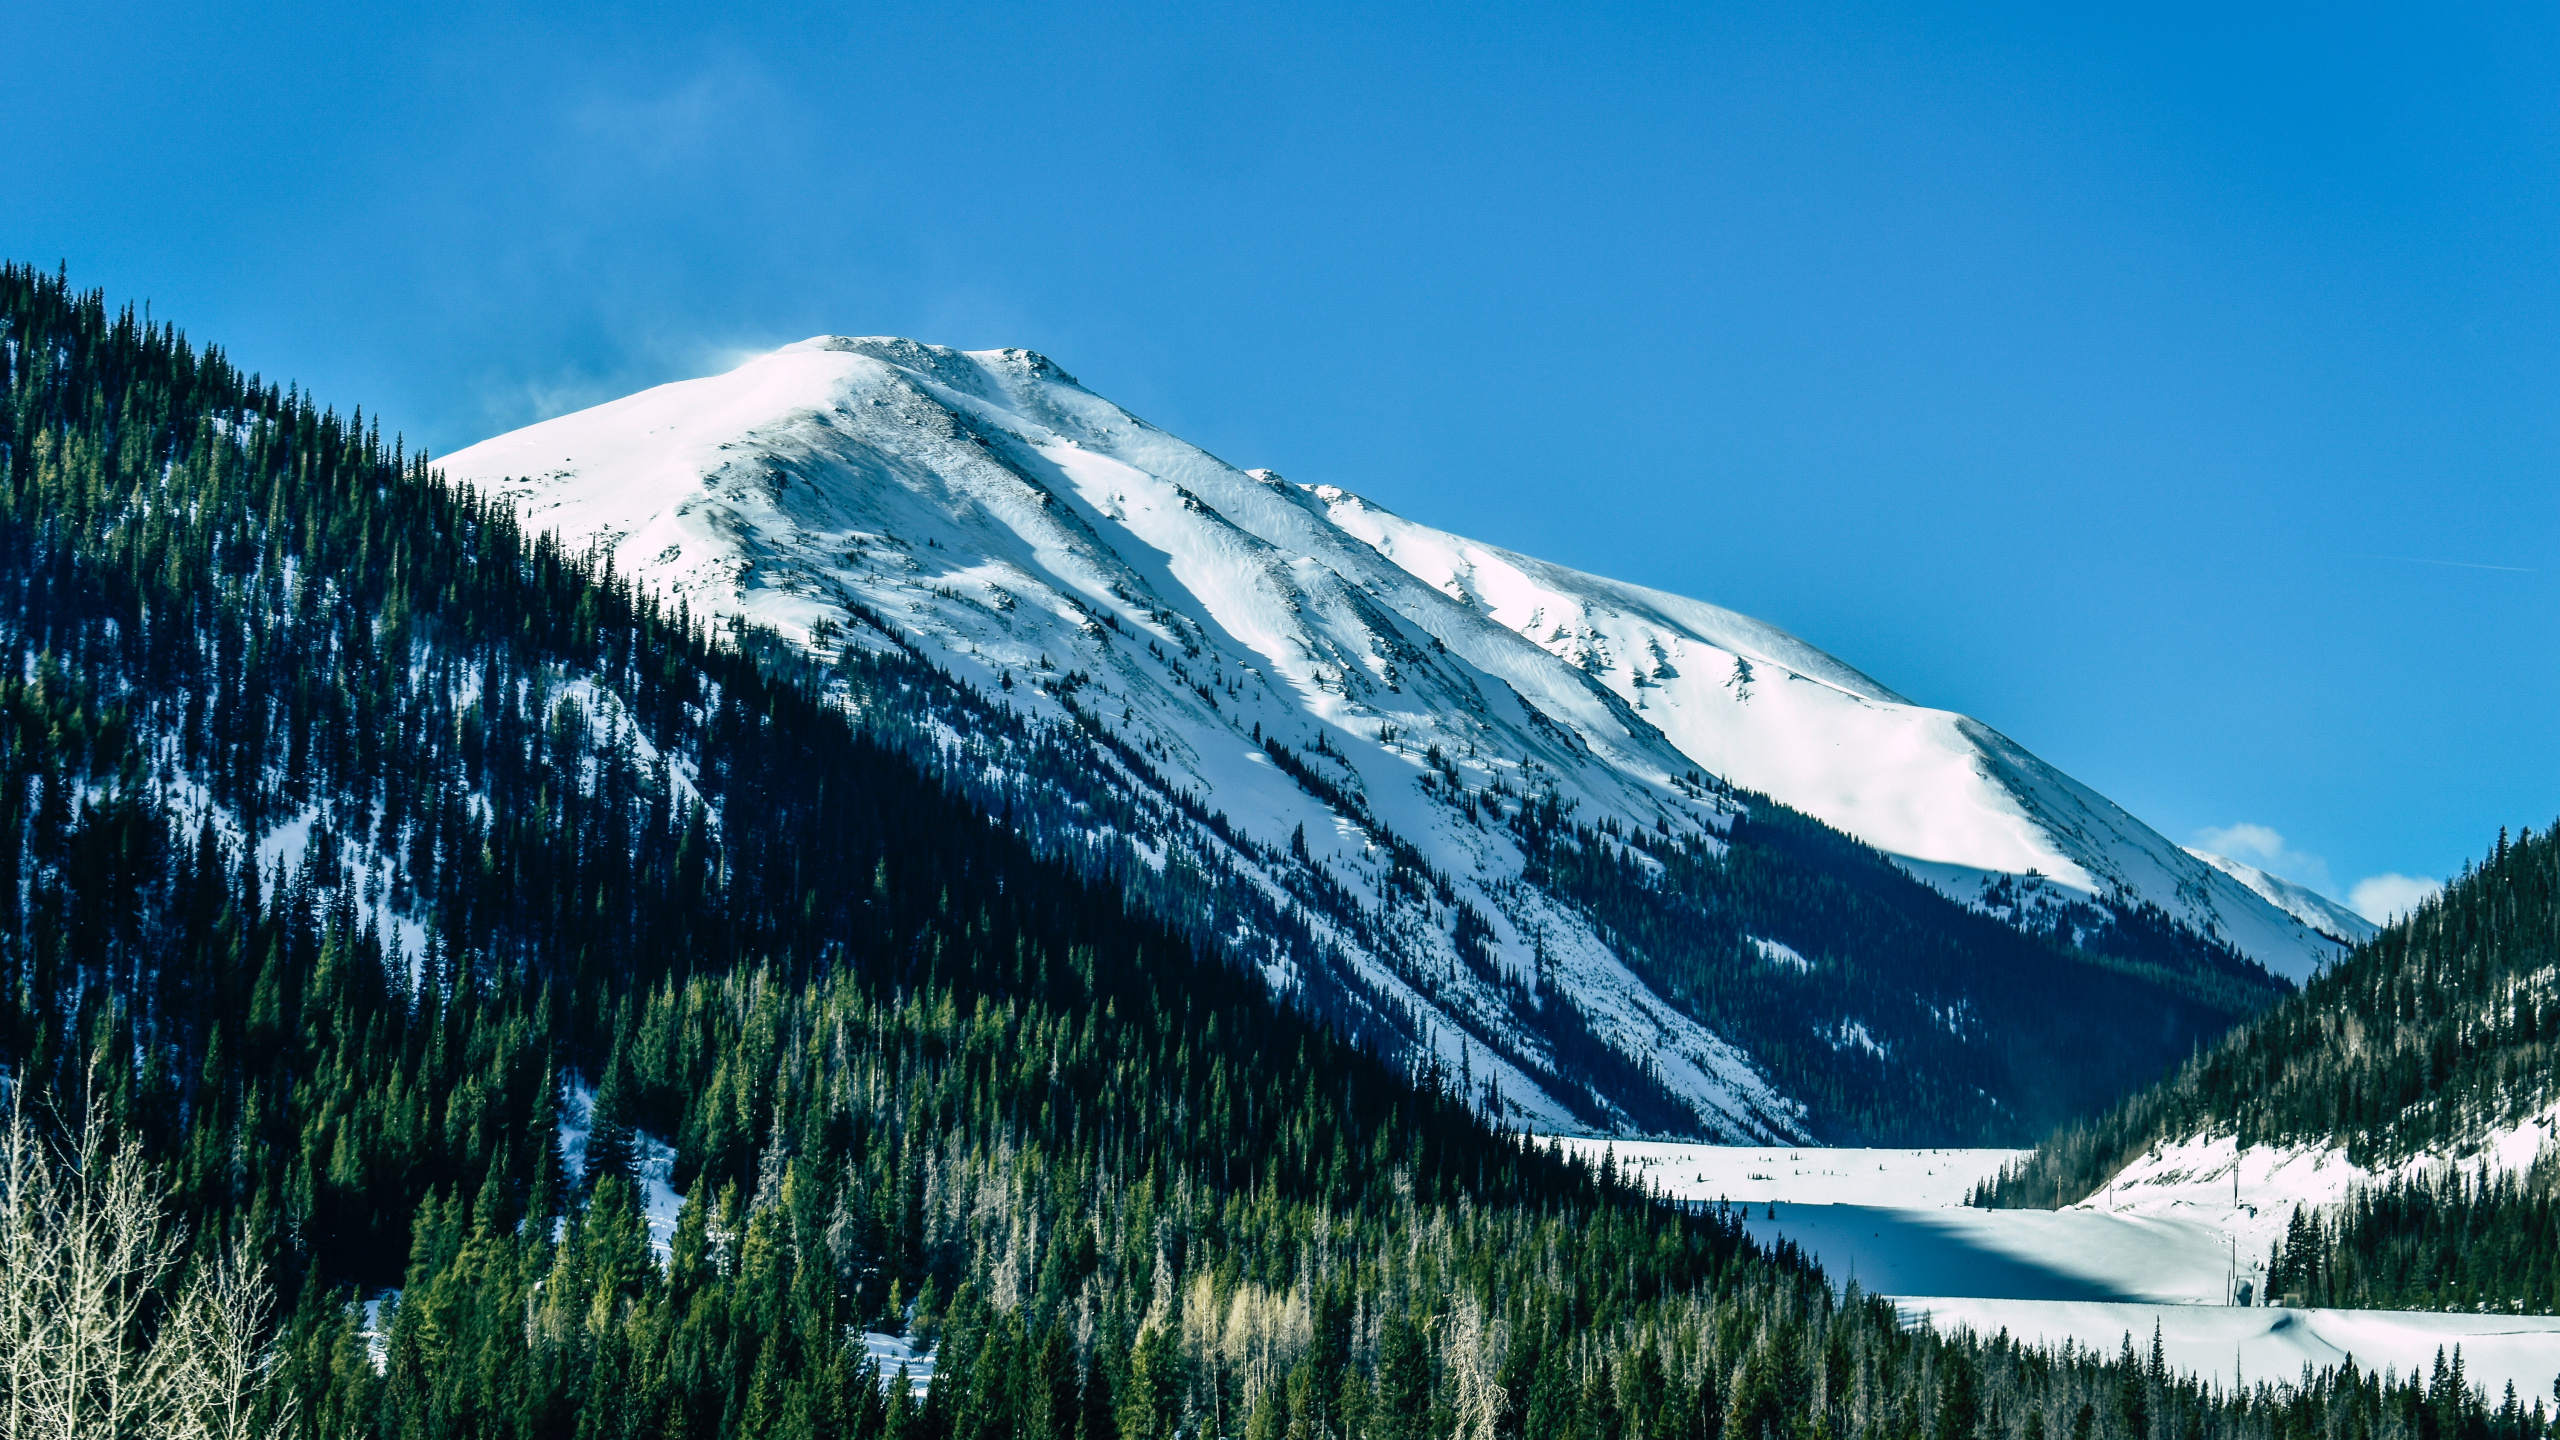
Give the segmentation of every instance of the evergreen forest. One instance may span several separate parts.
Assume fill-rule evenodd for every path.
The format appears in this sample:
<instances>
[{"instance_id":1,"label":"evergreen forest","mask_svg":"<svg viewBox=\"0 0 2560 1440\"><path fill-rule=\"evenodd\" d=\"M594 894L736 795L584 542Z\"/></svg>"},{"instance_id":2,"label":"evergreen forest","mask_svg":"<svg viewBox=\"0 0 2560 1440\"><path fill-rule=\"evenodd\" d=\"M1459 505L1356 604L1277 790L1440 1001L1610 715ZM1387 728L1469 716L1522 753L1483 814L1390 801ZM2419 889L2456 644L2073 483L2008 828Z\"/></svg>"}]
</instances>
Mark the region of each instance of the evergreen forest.
<instances>
[{"instance_id":1,"label":"evergreen forest","mask_svg":"<svg viewBox=\"0 0 2560 1440\"><path fill-rule=\"evenodd\" d=\"M1004 815L919 767L810 672L586 568L482 498L446 490L400 442L46 274L3 268L0 291L0 717L0 1047L10 1107L0 1184L0 1437L774 1437L845 1440L2540 1440L2553 1429L2540 1398L2482 1394L2450 1359L2424 1377L2337 1370L2236 1393L2141 1349L2047 1351L1914 1325L1716 1211L1681 1208L1488 1122L1461 1078L1394 1062L1090 874L1036 853ZM933 1379L878 1373L866 1335L932 1354Z\"/></svg>"}]
</instances>

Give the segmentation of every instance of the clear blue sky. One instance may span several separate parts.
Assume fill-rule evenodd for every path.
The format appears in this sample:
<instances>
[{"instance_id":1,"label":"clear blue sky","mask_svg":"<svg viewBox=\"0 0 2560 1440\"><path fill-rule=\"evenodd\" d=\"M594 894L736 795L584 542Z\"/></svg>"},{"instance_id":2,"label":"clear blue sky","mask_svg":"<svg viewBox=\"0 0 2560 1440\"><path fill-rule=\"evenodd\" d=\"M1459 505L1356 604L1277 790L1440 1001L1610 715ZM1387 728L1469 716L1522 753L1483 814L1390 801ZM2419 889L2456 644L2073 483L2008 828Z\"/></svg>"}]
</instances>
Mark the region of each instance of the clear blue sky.
<instances>
[{"instance_id":1,"label":"clear blue sky","mask_svg":"<svg viewBox=\"0 0 2560 1440\"><path fill-rule=\"evenodd\" d=\"M101 286L440 449L814 332L877 332L1046 350L1096 389L1234 461L1355 488L1419 519L1772 618L1918 699L1979 714L2183 841L2243 823L2282 834L2281 870L2339 892L2377 872L2444 876L2508 826L2560 813L2560 14L2547 7L2013 7L1216 7L0 4L10 50L0 251Z\"/></svg>"}]
</instances>

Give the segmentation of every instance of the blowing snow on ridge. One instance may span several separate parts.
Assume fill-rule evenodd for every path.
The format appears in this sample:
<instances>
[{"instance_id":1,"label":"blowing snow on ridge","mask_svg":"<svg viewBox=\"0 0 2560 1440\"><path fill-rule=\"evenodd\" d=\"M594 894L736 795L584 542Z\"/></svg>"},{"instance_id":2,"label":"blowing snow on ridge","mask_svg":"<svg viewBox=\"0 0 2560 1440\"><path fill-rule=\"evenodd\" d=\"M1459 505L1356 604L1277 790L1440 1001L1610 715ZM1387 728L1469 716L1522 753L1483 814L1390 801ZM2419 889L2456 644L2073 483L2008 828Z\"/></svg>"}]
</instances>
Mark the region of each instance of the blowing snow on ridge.
<instances>
[{"instance_id":1,"label":"blowing snow on ridge","mask_svg":"<svg viewBox=\"0 0 2560 1440\"><path fill-rule=\"evenodd\" d=\"M2296 979L2338 953L2337 943L1972 718L1919 706L1789 634L1712 605L1583 574L1409 522L1351 493L1230 466L1087 391L1047 359L1023 350L960 352L899 339L819 337L704 379L671 384L480 443L442 462L448 481L508 497L530 529L553 531L700 618L737 617L829 661L849 651L912 662L1072 750L1066 820L1022 818L1048 848L1120 857L1113 865L1212 876L1222 946L1468 1088L1512 1122L1545 1129L1692 1134L1758 1142L1818 1138L1815 1112L1771 1068L1633 965L1627 941L1541 881L1523 816L1565 817L1634 874L1660 873L1661 854L1719 855L1758 791L1868 843L1947 896L2019 926L2076 933L2077 916L2144 909ZM948 718L933 733L944 768L1012 812L1025 761ZM1852 1063L1893 1063L1875 1016L1833 1010L1794 1027ZM1737 962L1811 970L1797 935L1736 944ZM1951 994L1927 1006L1961 1040L1968 1006Z\"/></svg>"}]
</instances>

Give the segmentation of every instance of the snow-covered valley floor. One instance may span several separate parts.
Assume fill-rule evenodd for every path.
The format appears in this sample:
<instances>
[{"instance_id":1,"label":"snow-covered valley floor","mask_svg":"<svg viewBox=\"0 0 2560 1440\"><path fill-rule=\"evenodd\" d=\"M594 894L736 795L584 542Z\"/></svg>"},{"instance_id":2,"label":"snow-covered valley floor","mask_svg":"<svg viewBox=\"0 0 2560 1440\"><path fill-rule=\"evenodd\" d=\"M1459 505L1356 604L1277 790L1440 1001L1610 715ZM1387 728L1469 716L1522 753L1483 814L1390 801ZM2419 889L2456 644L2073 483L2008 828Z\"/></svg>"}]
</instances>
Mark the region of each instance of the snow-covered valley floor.
<instances>
[{"instance_id":1,"label":"snow-covered valley floor","mask_svg":"<svg viewBox=\"0 0 2560 1440\"><path fill-rule=\"evenodd\" d=\"M1894 1296L1906 1320L1987 1334L2005 1329L2012 1334L2113 1352L2131 1335L2138 1353L2145 1351L2156 1323L2167 1362L2176 1369L2249 1385L2296 1380L2307 1366L2316 1371L2352 1360L2362 1371L2427 1374L2439 1349L2449 1356L2458 1346L2469 1381L2485 1388L2493 1405L2511 1383L2523 1404L2540 1395L2548 1405L2555 1367L2560 1369L2560 1317L2476 1315L2394 1311L2176 1305L1958 1297Z\"/></svg>"},{"instance_id":2,"label":"snow-covered valley floor","mask_svg":"<svg viewBox=\"0 0 2560 1440\"><path fill-rule=\"evenodd\" d=\"M1967 1295L2041 1301L2133 1301L2171 1305L2226 1305L2230 1252L2223 1234L2195 1221L2085 1212L1779 1203L1750 1206L1746 1226L1763 1242L1786 1238L1815 1256L1836 1281L1887 1295Z\"/></svg>"},{"instance_id":3,"label":"snow-covered valley floor","mask_svg":"<svg viewBox=\"0 0 2560 1440\"><path fill-rule=\"evenodd\" d=\"M2300 1161L2244 1167L2244 1205L2210 1208L2164 1186L2155 1206L2131 1199L2122 1186L2064 1211L1969 1209L1962 1203L1969 1188L2023 1152L1999 1150L1862 1150L1575 1140L1557 1142L1594 1159L1605 1153L1671 1199L1741 1205L1756 1239L1792 1241L1819 1261L1835 1282L1892 1297L1909 1320L2113 1351L2129 1336L2146 1348L2156 1324L2167 1359L2188 1371L2251 1383L2291 1379L2350 1357L2364 1370L2427 1371L2439 1350L2460 1346L2467 1373L2496 1399L2510 1381L2524 1399L2547 1394L2560 1365L2560 1317L2241 1307L2229 1304L2233 1276L2247 1281L2266 1255L2259 1232L2267 1217L2333 1198L2324 1183L2297 1197L2280 1184L2290 1170L2320 1170Z\"/></svg>"}]
</instances>

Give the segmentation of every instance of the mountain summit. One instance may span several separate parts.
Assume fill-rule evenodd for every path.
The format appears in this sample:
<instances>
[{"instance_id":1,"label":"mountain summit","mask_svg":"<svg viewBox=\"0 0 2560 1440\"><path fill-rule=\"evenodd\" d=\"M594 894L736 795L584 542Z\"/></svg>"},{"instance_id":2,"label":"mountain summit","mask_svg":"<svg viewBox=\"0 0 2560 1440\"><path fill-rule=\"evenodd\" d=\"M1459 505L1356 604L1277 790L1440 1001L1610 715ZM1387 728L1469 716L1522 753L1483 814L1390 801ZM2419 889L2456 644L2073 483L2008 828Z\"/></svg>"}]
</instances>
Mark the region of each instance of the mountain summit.
<instances>
[{"instance_id":1,"label":"mountain summit","mask_svg":"<svg viewBox=\"0 0 2560 1440\"><path fill-rule=\"evenodd\" d=\"M2066 1103L2040 1080L1984 974L1918 973L1883 929L1839 929L1847 902L1787 907L1742 896L1731 854L1782 810L1802 813L1892 860L1866 871L1809 841L1774 847L1852 894L1890 893L1891 923L1949 937L1965 925L1894 889L1893 869L2065 957L2089 953L2110 976L2193 971L2223 1009L2252 1007L2245 970L2303 978L2340 952L2339 943L1975 719L1918 705L1783 630L1709 604L1577 572L1407 520L1353 493L1229 465L1086 390L1051 360L1023 349L962 352L903 339L824 337L492 439L445 458L443 470L701 617L742 619L851 674L866 659L891 660L933 681L848 690L848 703L934 752L947 778L1005 809L1042 846L1118 876L1157 905L1216 916L1201 938L1479 1093L1495 1111L1541 1127L1671 1131L1767 1141L1900 1133L1864 1100L1904 1068L2006 1047L2003 1060L1949 1060L1957 1129L2006 1132ZM2146 1048L2085 1083L2103 1090L2145 1077ZM1026 737L992 740L969 704ZM2159 1061L2186 1053L2181 1010Z\"/></svg>"}]
</instances>

